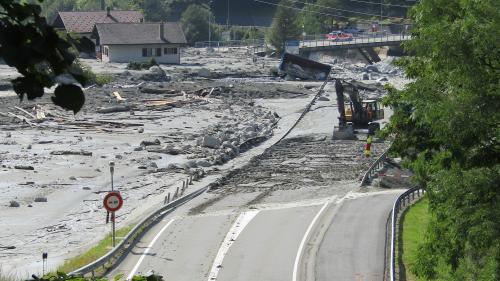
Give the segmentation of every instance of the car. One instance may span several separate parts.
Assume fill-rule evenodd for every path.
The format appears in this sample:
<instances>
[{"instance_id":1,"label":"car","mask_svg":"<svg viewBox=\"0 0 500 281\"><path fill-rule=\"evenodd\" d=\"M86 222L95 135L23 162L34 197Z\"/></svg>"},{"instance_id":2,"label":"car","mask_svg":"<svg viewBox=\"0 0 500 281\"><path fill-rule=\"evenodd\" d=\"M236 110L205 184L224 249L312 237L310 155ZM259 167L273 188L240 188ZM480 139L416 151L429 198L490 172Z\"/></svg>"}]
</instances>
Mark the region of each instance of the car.
<instances>
[{"instance_id":1,"label":"car","mask_svg":"<svg viewBox=\"0 0 500 281\"><path fill-rule=\"evenodd\" d=\"M353 35L349 33L347 33L340 31L334 31L325 35L327 40L342 41L350 41L353 39Z\"/></svg>"},{"instance_id":2,"label":"car","mask_svg":"<svg viewBox=\"0 0 500 281\"><path fill-rule=\"evenodd\" d=\"M347 27L343 29L343 32L348 33L355 35L361 33L363 33L365 30L357 28L358 27Z\"/></svg>"}]
</instances>

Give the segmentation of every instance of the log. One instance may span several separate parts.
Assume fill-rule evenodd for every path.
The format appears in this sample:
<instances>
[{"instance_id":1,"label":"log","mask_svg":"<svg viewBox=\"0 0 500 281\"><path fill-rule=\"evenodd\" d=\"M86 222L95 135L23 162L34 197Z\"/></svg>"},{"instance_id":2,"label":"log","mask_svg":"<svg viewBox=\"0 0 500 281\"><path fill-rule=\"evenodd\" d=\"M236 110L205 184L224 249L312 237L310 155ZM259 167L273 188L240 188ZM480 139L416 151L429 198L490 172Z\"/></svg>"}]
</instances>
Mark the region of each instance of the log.
<instances>
[{"instance_id":1,"label":"log","mask_svg":"<svg viewBox=\"0 0 500 281\"><path fill-rule=\"evenodd\" d=\"M129 106L113 106L115 107L103 108L98 110L95 112L105 114L109 113L122 112L126 112L131 110L131 107Z\"/></svg>"}]
</instances>

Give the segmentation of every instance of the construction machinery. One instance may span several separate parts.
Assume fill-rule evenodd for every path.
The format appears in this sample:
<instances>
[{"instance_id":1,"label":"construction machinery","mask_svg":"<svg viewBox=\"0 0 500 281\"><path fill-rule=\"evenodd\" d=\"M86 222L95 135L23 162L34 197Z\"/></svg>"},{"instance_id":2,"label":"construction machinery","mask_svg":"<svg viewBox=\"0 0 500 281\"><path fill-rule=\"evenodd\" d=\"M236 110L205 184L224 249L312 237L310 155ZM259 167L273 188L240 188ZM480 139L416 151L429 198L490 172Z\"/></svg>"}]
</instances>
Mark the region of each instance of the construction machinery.
<instances>
[{"instance_id":1,"label":"construction machinery","mask_svg":"<svg viewBox=\"0 0 500 281\"><path fill-rule=\"evenodd\" d=\"M380 129L380 124L376 121L384 118L384 111L380 104L377 100L362 100L359 94L358 87L351 82L343 81L339 79L335 79L335 87L337 98L337 102L339 114L339 125L334 129L333 138L336 139L355 139L354 130L365 129L370 136ZM345 102L344 93L348 94L349 102Z\"/></svg>"}]
</instances>

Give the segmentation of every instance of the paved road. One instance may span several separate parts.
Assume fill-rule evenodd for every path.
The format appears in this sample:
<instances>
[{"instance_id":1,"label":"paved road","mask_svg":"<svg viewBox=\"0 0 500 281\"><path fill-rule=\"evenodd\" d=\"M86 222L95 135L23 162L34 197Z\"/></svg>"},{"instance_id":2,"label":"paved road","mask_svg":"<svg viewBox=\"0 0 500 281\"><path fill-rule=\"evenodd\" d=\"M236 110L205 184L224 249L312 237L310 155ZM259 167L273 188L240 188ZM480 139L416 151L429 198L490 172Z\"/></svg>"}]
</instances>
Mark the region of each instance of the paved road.
<instances>
[{"instance_id":1,"label":"paved road","mask_svg":"<svg viewBox=\"0 0 500 281\"><path fill-rule=\"evenodd\" d=\"M346 200L336 211L319 247L315 263L315 280L322 281L346 280L367 281L383 280L384 270L386 226L387 220L394 201L402 191L375 194Z\"/></svg>"},{"instance_id":2,"label":"paved road","mask_svg":"<svg viewBox=\"0 0 500 281\"><path fill-rule=\"evenodd\" d=\"M151 270L166 277L167 280L185 281L192 280L208 280L219 249L226 244L225 237L229 233L234 232L234 225L237 224L238 212L222 214L215 213L207 215L166 218L149 232L124 260L108 275L112 277L122 273L127 278L131 273L144 274ZM259 211L241 231L241 235L234 239L222 261L222 265L218 267L218 275L216 280L229 280L233 281L242 280L291 280L294 262L299 244L309 224L322 205L316 205Z\"/></svg>"}]
</instances>

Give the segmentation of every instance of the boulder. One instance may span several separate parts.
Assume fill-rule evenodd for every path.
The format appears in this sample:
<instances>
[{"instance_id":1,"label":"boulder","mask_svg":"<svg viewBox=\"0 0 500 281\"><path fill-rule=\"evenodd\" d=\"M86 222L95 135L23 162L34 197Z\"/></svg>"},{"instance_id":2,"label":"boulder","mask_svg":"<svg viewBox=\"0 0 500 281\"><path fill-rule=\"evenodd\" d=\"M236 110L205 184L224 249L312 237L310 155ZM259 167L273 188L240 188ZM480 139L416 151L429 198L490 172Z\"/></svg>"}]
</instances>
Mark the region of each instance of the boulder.
<instances>
[{"instance_id":1,"label":"boulder","mask_svg":"<svg viewBox=\"0 0 500 281\"><path fill-rule=\"evenodd\" d=\"M216 138L212 136L208 135L206 136L204 136L202 140L202 146L205 147L213 148L215 149L220 147L220 141Z\"/></svg>"},{"instance_id":2,"label":"boulder","mask_svg":"<svg viewBox=\"0 0 500 281\"><path fill-rule=\"evenodd\" d=\"M369 80L369 74L365 72L365 73L362 74L362 80Z\"/></svg>"},{"instance_id":3,"label":"boulder","mask_svg":"<svg viewBox=\"0 0 500 281\"><path fill-rule=\"evenodd\" d=\"M326 98L328 97L320 96L318 99L318 101L330 101L330 99Z\"/></svg>"},{"instance_id":4,"label":"boulder","mask_svg":"<svg viewBox=\"0 0 500 281\"><path fill-rule=\"evenodd\" d=\"M201 159L197 161L196 162L197 166L202 167L207 167L211 166L210 162L205 159Z\"/></svg>"},{"instance_id":5,"label":"boulder","mask_svg":"<svg viewBox=\"0 0 500 281\"><path fill-rule=\"evenodd\" d=\"M198 71L198 76L206 78L210 78L211 77L211 73L210 70L209 70L205 68L200 68Z\"/></svg>"},{"instance_id":6,"label":"boulder","mask_svg":"<svg viewBox=\"0 0 500 281\"><path fill-rule=\"evenodd\" d=\"M379 70L376 66L372 65L368 65L367 67L366 65L366 71L369 72L379 72Z\"/></svg>"}]
</instances>

